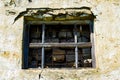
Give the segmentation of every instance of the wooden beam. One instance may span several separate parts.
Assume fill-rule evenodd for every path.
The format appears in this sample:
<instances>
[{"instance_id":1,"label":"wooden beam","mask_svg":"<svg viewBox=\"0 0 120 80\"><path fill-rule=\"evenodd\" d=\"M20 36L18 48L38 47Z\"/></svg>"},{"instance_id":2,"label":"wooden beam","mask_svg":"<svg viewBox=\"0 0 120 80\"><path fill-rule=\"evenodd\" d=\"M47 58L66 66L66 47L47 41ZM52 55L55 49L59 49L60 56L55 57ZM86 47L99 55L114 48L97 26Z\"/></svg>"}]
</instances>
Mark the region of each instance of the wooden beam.
<instances>
[{"instance_id":1,"label":"wooden beam","mask_svg":"<svg viewBox=\"0 0 120 80\"><path fill-rule=\"evenodd\" d=\"M25 21L29 24L37 24L38 25L43 24L52 25L56 25L61 24L66 25L70 24L68 25L80 24L80 25L89 24L90 22L90 20L77 20L63 21L42 21L38 20L34 21L36 20L33 20L29 21L31 20L27 21L27 20Z\"/></svg>"},{"instance_id":2,"label":"wooden beam","mask_svg":"<svg viewBox=\"0 0 120 80\"><path fill-rule=\"evenodd\" d=\"M50 10L48 9L53 10L62 10L60 9L67 10L72 10L70 9L75 10L79 10L83 9L90 10L90 8L88 7L75 7L63 8L52 8L47 7L43 8L27 8L27 10Z\"/></svg>"},{"instance_id":3,"label":"wooden beam","mask_svg":"<svg viewBox=\"0 0 120 80\"><path fill-rule=\"evenodd\" d=\"M32 48L46 47L74 47L78 46L80 48L84 48L91 47L92 46L91 42L82 42L78 43L30 43L29 47Z\"/></svg>"}]
</instances>

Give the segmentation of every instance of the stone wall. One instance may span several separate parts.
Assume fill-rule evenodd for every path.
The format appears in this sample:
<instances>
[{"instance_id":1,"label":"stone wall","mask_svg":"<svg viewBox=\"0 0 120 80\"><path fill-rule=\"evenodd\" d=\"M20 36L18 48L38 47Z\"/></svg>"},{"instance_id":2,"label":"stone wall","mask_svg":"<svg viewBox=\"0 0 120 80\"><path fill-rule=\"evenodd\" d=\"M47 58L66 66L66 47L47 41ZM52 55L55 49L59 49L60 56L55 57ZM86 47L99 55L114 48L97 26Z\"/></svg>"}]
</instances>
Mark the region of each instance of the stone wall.
<instances>
[{"instance_id":1,"label":"stone wall","mask_svg":"<svg viewBox=\"0 0 120 80\"><path fill-rule=\"evenodd\" d=\"M0 0L0 76L1 74L0 80L119 80L120 78L119 74L120 74L120 46L120 36L119 38L120 32L120 0L30 0L33 2L29 2L28 0ZM84 6L90 7L96 18L94 22L94 40L95 50L96 64L96 68L92 69L85 68L81 69L71 69L73 70L67 69L43 69L45 70L35 69L31 69L25 70L21 69L22 61L22 45L23 25L23 17L20 18L13 24L15 18L20 12L24 11L28 8L41 8L45 7L54 8L62 8L77 7L81 7ZM40 76L41 70L42 74Z\"/></svg>"}]
</instances>

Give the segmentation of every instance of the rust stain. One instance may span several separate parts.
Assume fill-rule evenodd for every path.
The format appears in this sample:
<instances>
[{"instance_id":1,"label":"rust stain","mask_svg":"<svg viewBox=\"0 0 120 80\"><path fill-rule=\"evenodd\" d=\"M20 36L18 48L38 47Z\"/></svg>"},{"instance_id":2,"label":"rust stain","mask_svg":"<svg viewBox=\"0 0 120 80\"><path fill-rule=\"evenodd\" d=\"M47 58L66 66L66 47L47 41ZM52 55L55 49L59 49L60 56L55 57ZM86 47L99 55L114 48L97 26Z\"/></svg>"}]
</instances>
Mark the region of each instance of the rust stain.
<instances>
[{"instance_id":1,"label":"rust stain","mask_svg":"<svg viewBox=\"0 0 120 80\"><path fill-rule=\"evenodd\" d=\"M14 53L12 54L13 58L18 58L16 59L20 58L20 55L18 53Z\"/></svg>"},{"instance_id":2,"label":"rust stain","mask_svg":"<svg viewBox=\"0 0 120 80\"><path fill-rule=\"evenodd\" d=\"M114 38L110 38L109 41L111 42L115 42L115 39Z\"/></svg>"},{"instance_id":3,"label":"rust stain","mask_svg":"<svg viewBox=\"0 0 120 80\"><path fill-rule=\"evenodd\" d=\"M6 51L2 54L1 55L2 57L9 58L10 57L10 53L7 51Z\"/></svg>"},{"instance_id":4,"label":"rust stain","mask_svg":"<svg viewBox=\"0 0 120 80\"><path fill-rule=\"evenodd\" d=\"M13 52L13 53L8 51L4 51L6 52L3 52L0 56L8 59L16 59L20 58L20 54Z\"/></svg>"}]
</instances>

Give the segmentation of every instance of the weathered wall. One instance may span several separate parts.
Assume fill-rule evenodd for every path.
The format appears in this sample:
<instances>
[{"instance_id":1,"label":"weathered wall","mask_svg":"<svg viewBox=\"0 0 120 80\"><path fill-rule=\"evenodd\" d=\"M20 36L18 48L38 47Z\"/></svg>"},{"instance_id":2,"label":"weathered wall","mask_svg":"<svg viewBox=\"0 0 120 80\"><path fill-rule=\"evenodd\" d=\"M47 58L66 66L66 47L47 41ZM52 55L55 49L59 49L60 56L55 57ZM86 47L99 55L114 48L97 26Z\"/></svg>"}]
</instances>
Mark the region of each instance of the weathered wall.
<instances>
[{"instance_id":1,"label":"weathered wall","mask_svg":"<svg viewBox=\"0 0 120 80\"><path fill-rule=\"evenodd\" d=\"M80 7L84 6L91 7L92 12L96 15L97 15L94 23L94 34L95 48L96 64L96 68L94 69L83 69L75 70L65 69L59 70L57 69L53 70L48 69L44 69L41 75L41 80L119 80L120 78L119 74L120 74L120 47L120 20L120 0L33 0L32 2L28 2L28 0L11 0L16 2L10 2L10 0L4 0L0 0L0 76L1 74L0 80L39 80L39 75L41 71L42 70L23 70L21 69L22 59L22 43L23 23L23 17L18 20L13 24L14 20L14 18L20 13L18 12L25 11L27 7L28 8L39 8L44 7L57 8L76 7Z\"/></svg>"}]
</instances>

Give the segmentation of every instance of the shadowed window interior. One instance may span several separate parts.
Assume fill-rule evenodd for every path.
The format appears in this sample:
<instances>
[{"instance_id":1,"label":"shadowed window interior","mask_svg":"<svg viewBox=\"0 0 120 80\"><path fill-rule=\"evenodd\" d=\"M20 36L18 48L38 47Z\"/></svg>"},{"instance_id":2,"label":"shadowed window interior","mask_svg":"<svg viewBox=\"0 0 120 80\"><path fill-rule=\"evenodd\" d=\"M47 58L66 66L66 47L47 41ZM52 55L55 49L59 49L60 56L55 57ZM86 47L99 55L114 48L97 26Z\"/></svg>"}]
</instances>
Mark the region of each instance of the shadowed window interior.
<instances>
[{"instance_id":1,"label":"shadowed window interior","mask_svg":"<svg viewBox=\"0 0 120 80\"><path fill-rule=\"evenodd\" d=\"M26 25L24 32L24 49L25 50L27 54L23 57L25 57L24 61L25 65L24 64L25 68L77 68L88 67L92 67L92 48L91 35L92 32L90 24L54 24L36 24L38 25L32 24L28 24L30 25ZM27 43L27 46L25 46L26 45Z\"/></svg>"}]
</instances>

